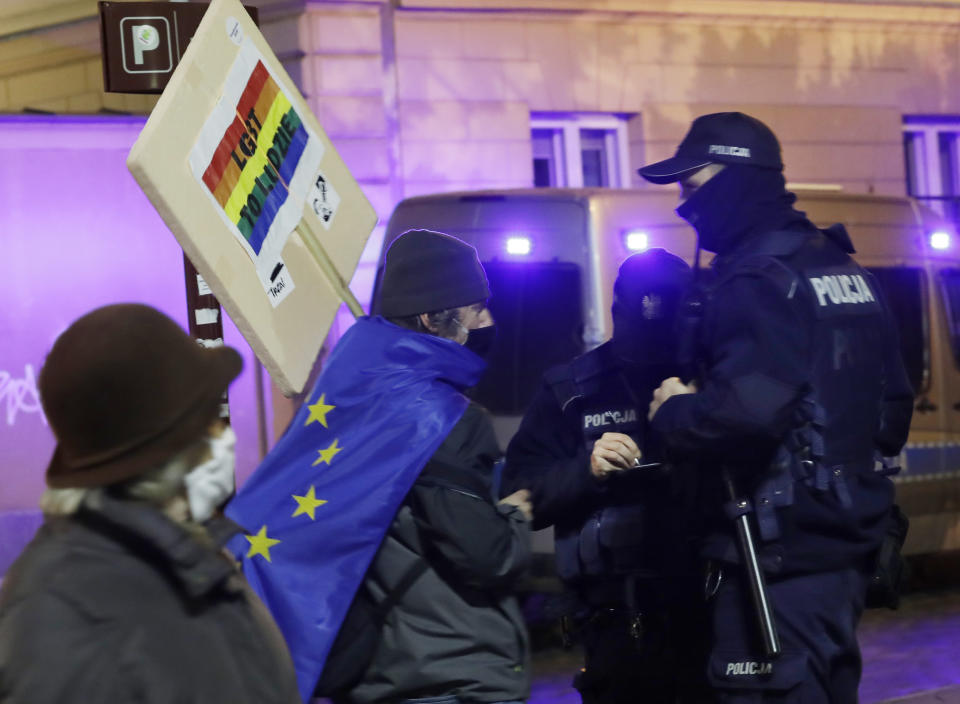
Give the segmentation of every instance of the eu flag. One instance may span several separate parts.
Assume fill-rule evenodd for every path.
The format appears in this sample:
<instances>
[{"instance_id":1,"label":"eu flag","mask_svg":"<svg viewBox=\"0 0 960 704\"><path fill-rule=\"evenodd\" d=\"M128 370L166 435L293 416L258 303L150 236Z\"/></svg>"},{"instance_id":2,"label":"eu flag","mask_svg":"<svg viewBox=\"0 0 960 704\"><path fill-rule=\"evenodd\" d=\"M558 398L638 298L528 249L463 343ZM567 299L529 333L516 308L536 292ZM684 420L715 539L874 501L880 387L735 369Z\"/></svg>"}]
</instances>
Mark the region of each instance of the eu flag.
<instances>
[{"instance_id":1,"label":"eu flag","mask_svg":"<svg viewBox=\"0 0 960 704\"><path fill-rule=\"evenodd\" d=\"M267 606L284 635L295 664L300 692L305 702L311 697L329 650L354 595L395 514L424 465L462 415L468 403L459 391L477 383L485 365L481 358L453 341L404 329L377 317L359 319L336 345L309 397L283 436L226 509L227 515L249 532L232 543L248 581Z\"/></svg>"}]
</instances>

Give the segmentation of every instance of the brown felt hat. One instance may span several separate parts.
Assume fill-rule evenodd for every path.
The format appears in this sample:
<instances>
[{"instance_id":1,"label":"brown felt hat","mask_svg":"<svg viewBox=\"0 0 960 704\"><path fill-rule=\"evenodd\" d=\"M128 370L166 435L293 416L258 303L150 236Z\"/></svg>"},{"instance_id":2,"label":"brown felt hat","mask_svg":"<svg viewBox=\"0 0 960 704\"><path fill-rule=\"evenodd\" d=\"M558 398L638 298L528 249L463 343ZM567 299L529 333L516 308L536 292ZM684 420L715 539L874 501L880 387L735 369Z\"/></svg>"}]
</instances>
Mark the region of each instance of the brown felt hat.
<instances>
[{"instance_id":1,"label":"brown felt hat","mask_svg":"<svg viewBox=\"0 0 960 704\"><path fill-rule=\"evenodd\" d=\"M136 304L119 304L99 308L78 319L59 336L46 359L38 383L42 406L58 443L46 473L47 484L53 488L106 486L128 479L159 466L202 436L217 416L222 393L242 369L242 357L230 347L204 348L190 338L178 324L152 307Z\"/></svg>"}]
</instances>

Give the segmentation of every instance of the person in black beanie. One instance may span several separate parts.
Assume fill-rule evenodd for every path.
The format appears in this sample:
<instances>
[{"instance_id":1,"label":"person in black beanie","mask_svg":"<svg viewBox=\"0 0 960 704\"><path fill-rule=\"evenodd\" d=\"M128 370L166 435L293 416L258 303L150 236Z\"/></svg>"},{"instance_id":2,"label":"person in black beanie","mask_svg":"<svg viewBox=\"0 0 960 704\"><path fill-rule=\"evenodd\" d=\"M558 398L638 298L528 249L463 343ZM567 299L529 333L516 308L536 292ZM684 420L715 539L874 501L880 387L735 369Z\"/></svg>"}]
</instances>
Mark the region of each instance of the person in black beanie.
<instances>
[{"instance_id":1,"label":"person in black beanie","mask_svg":"<svg viewBox=\"0 0 960 704\"><path fill-rule=\"evenodd\" d=\"M586 663L573 680L585 704L702 704L704 691L700 658L705 640L699 616L701 581L689 536L692 517L683 508L693 487L674 469L659 465L666 459L645 418L648 400L663 377L679 374L676 323L691 281L691 269L684 261L660 248L630 256L621 266L614 287L612 340L564 365L549 370L508 448L502 490L530 489L537 509L533 528L554 527L557 572L566 587L565 630L582 644Z\"/></svg>"},{"instance_id":2,"label":"person in black beanie","mask_svg":"<svg viewBox=\"0 0 960 704\"><path fill-rule=\"evenodd\" d=\"M484 358L490 350L496 335L493 318L486 304L490 294L486 276L473 247L455 237L426 230L412 230L404 233L392 243L386 254L377 300L373 303L375 311L397 325L451 339L465 346Z\"/></svg>"},{"instance_id":3,"label":"person in black beanie","mask_svg":"<svg viewBox=\"0 0 960 704\"><path fill-rule=\"evenodd\" d=\"M868 581L875 568L883 540L902 540L905 529L895 519L891 479L875 470L875 454L898 455L907 437L914 398L900 358L896 331L876 281L851 258L853 244L841 224L820 230L794 207L795 196L786 189L778 139L764 123L745 114L734 112L698 116L673 158L641 168L639 174L655 184L681 183L681 203L676 212L696 229L700 248L714 252L713 281L699 296L702 311L682 354L692 362L687 385L676 376L664 380L648 408L651 423L671 453L696 465L705 488L704 514L709 515L703 555L711 561L713 639L707 673L718 702L806 702L810 704L856 703L861 661L855 630L864 606ZM762 638L756 611L752 607L733 522L745 514L752 528L779 638L780 654L773 637ZM731 484L739 500L727 503Z\"/></svg>"},{"instance_id":4,"label":"person in black beanie","mask_svg":"<svg viewBox=\"0 0 960 704\"><path fill-rule=\"evenodd\" d=\"M502 457L488 413L471 401L465 411L422 470L395 517L369 569L345 623L362 602L374 610L388 605L375 640L377 645L361 678L332 697L339 704L453 704L471 702L518 704L528 697L530 684L528 639L520 608L511 591L527 567L530 554L532 508L528 492L521 489L496 503L491 489L493 466ZM490 294L486 276L473 247L450 235L415 229L399 236L387 250L373 307L380 316L356 324L379 324L399 327L386 356L418 375L439 375L459 391L476 383L485 366L484 354L494 334L493 320L485 302ZM410 413L431 414L431 398L426 397ZM366 371L371 384L390 369Z\"/></svg>"}]
</instances>

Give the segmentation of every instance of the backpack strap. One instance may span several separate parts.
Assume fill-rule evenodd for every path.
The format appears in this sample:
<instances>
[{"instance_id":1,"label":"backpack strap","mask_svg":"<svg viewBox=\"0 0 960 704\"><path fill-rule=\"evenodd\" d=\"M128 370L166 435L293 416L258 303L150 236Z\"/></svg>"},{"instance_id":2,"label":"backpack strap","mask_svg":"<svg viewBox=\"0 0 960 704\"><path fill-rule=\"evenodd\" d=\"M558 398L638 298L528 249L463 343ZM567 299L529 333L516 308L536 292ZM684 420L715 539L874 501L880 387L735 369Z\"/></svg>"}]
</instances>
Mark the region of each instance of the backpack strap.
<instances>
[{"instance_id":1,"label":"backpack strap","mask_svg":"<svg viewBox=\"0 0 960 704\"><path fill-rule=\"evenodd\" d=\"M385 622L388 614L399 602L417 580L426 572L429 567L428 563L419 555L417 560L408 568L396 585L374 609L374 615L377 623L381 624Z\"/></svg>"}]
</instances>

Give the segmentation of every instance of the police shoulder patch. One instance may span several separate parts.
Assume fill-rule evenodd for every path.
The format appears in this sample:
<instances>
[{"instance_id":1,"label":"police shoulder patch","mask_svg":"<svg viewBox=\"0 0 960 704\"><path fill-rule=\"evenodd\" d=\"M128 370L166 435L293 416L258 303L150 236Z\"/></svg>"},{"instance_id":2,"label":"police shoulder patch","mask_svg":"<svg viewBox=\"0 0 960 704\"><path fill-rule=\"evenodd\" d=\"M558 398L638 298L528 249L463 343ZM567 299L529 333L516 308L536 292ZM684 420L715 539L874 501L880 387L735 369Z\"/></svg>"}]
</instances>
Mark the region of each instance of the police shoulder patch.
<instances>
[{"instance_id":1,"label":"police shoulder patch","mask_svg":"<svg viewBox=\"0 0 960 704\"><path fill-rule=\"evenodd\" d=\"M818 317L841 315L858 315L874 313L881 310L877 285L869 273L855 265L851 265L804 271L806 279L813 293L813 299Z\"/></svg>"}]
</instances>

